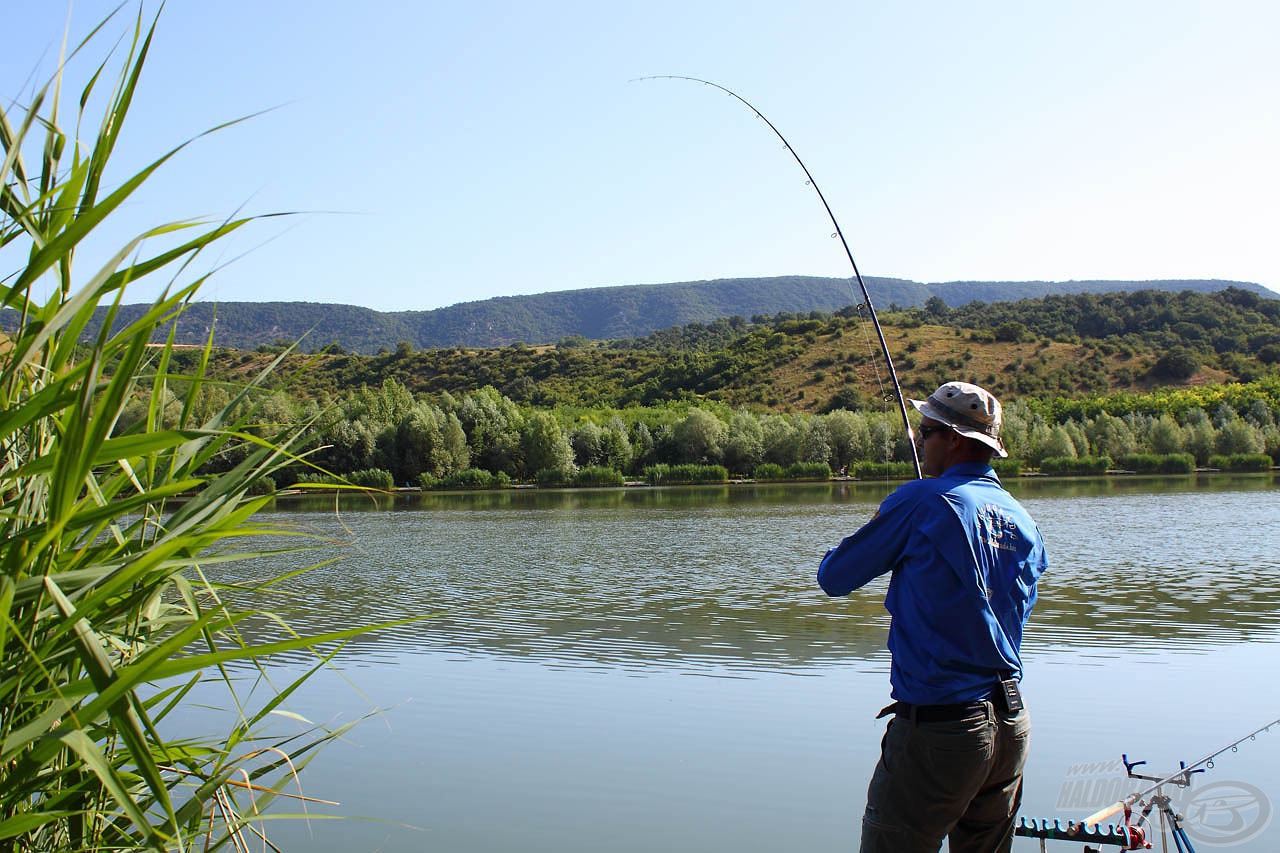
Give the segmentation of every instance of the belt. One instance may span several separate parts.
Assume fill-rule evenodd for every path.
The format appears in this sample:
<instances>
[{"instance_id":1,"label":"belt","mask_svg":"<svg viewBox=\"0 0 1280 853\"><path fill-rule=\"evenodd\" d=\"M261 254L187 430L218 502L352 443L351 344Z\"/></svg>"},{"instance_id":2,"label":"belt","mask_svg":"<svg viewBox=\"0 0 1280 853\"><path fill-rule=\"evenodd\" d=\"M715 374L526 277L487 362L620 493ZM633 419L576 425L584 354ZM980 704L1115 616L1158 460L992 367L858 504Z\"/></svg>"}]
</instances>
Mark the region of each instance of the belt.
<instances>
[{"instance_id":1,"label":"belt","mask_svg":"<svg viewBox=\"0 0 1280 853\"><path fill-rule=\"evenodd\" d=\"M926 705L915 705L900 701L893 703L886 707L877 715L877 719L893 714L911 719L917 722L942 722L955 721L985 713L989 702L979 701L965 703Z\"/></svg>"}]
</instances>

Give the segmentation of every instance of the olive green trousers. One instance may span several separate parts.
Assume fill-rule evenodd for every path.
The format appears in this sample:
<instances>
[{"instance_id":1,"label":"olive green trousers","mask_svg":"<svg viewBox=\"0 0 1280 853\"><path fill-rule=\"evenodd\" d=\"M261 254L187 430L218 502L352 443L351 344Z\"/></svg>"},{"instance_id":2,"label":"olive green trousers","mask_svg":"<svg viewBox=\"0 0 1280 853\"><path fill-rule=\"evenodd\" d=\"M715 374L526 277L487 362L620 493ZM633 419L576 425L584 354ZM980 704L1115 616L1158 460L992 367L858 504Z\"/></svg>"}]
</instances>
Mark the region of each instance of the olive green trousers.
<instances>
[{"instance_id":1,"label":"olive green trousers","mask_svg":"<svg viewBox=\"0 0 1280 853\"><path fill-rule=\"evenodd\" d=\"M900 714L890 719L882 743L882 753L869 786L861 843L861 853L937 853L946 837L951 853L1009 853L1022 792L1022 781L1030 730L1030 716L1025 709L1013 714L998 709L990 702L984 702L964 719L941 722L919 722Z\"/></svg>"}]
</instances>

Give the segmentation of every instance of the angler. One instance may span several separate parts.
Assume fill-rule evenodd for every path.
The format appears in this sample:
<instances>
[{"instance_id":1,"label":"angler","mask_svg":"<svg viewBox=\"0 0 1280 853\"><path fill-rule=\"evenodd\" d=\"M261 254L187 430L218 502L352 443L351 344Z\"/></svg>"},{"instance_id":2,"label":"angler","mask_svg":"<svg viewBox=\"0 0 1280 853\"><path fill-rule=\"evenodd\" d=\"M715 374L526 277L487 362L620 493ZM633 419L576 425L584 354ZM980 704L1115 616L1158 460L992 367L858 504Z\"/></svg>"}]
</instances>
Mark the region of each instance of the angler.
<instances>
[{"instance_id":1,"label":"angler","mask_svg":"<svg viewBox=\"0 0 1280 853\"><path fill-rule=\"evenodd\" d=\"M885 605L893 616L889 639L893 702L879 716L892 715L869 792L862 833L862 853L937 853L945 836L953 853L1005 853L1011 847L1031 721L1019 695L1021 633L1035 600L1035 583L1048 565L1040 532L1024 509L1003 488L989 460L1008 455L1000 439L1001 403L985 389L963 382L946 383L925 401L910 401L923 417L918 438L913 432L904 395L879 320L840 225L810 171L782 133L755 106L730 89L700 78L665 75L653 79L681 79L713 86L744 104L782 141L820 198L850 263L881 346L910 445L917 478L890 495L869 523L829 552L819 568L818 582L829 595L844 596L886 572L893 572ZM935 761L929 753L936 746L948 747L946 763Z\"/></svg>"},{"instance_id":2,"label":"angler","mask_svg":"<svg viewBox=\"0 0 1280 853\"><path fill-rule=\"evenodd\" d=\"M1031 722L1020 693L1022 632L1036 597L1036 582L1048 565L1040 530L1020 504L1004 490L989 461L1008 455L1000 438L1001 405L986 389L965 382L948 382L923 401L910 401L923 417L917 440L926 479L905 483L886 498L873 518L824 556L817 581L830 596L844 596L884 574L891 573L885 605L892 616L888 642L891 653L892 702L879 716L891 715L868 792L862 830L862 853L936 853L946 837L953 853L1007 853L1012 846Z\"/></svg>"}]
</instances>

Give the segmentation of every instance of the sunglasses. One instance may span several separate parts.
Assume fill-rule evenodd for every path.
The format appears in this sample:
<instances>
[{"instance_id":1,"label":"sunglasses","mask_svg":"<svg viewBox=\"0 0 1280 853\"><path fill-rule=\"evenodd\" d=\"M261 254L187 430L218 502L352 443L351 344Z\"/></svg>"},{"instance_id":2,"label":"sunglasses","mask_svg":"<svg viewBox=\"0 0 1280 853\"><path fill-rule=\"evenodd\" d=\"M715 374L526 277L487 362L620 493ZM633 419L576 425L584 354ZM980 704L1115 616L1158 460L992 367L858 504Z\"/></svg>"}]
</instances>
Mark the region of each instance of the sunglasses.
<instances>
[{"instance_id":1,"label":"sunglasses","mask_svg":"<svg viewBox=\"0 0 1280 853\"><path fill-rule=\"evenodd\" d=\"M944 425L922 425L918 428L917 433L921 441L926 441L931 434L941 432L949 432L953 431L951 427Z\"/></svg>"}]
</instances>

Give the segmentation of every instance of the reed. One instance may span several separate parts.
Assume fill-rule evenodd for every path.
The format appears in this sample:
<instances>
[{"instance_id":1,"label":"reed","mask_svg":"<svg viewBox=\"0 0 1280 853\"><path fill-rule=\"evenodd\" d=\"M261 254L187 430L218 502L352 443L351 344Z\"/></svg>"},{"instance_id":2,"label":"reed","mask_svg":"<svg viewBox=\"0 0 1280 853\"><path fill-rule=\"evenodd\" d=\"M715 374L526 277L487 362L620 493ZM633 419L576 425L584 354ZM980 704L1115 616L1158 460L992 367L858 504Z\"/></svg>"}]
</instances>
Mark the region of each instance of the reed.
<instances>
[{"instance_id":1,"label":"reed","mask_svg":"<svg viewBox=\"0 0 1280 853\"><path fill-rule=\"evenodd\" d=\"M1129 454L1118 457L1115 464L1120 468L1142 474L1158 473L1163 474L1186 474L1193 473L1195 468L1195 457L1188 453L1171 453L1169 454Z\"/></svg>"},{"instance_id":2,"label":"reed","mask_svg":"<svg viewBox=\"0 0 1280 853\"><path fill-rule=\"evenodd\" d=\"M1078 458L1070 457L1052 457L1041 460L1039 472L1046 475L1063 476L1092 476L1105 474L1112 466L1112 460L1106 456L1083 456Z\"/></svg>"},{"instance_id":3,"label":"reed","mask_svg":"<svg viewBox=\"0 0 1280 853\"><path fill-rule=\"evenodd\" d=\"M1273 466L1273 461L1271 457L1265 454L1236 453L1238 454L1211 455L1208 461L1209 467L1231 472L1252 472L1269 471Z\"/></svg>"},{"instance_id":4,"label":"reed","mask_svg":"<svg viewBox=\"0 0 1280 853\"><path fill-rule=\"evenodd\" d=\"M615 469L607 466L588 466L579 470L573 477L573 486L578 487L616 487L624 485L623 475Z\"/></svg>"},{"instance_id":5,"label":"reed","mask_svg":"<svg viewBox=\"0 0 1280 853\"><path fill-rule=\"evenodd\" d=\"M855 463L851 470L857 480L869 480L906 479L914 476L914 469L911 463L890 461L886 462L874 462L868 461Z\"/></svg>"},{"instance_id":6,"label":"reed","mask_svg":"<svg viewBox=\"0 0 1280 853\"><path fill-rule=\"evenodd\" d=\"M728 470L722 465L688 464L669 465L664 463L645 467L643 473L644 479L653 485L696 484L723 483L728 481Z\"/></svg>"},{"instance_id":7,"label":"reed","mask_svg":"<svg viewBox=\"0 0 1280 853\"><path fill-rule=\"evenodd\" d=\"M245 225L247 218L211 223L179 221L147 229L85 275L73 263L76 253L183 144L109 188L110 164L156 30L139 16L114 56L91 70L68 123L60 112L66 64L24 105L0 111L0 304L9 331L0 348L0 798L0 848L29 851L130 849L185 850L196 844L241 849L262 833L262 813L294 780L294 769L335 733L317 727L282 741L259 740L263 723L303 679L287 683L255 710L245 703L224 668L229 663L344 640L365 627L305 639L283 629L272 638L252 642L237 629L248 615L228 605L226 589L207 580L205 570L215 564L254 557L252 537L281 532L253 519L267 498L250 495L296 457L299 429L268 439L254 422L255 382L232 391L230 402L206 412L208 346L189 372L175 372L171 334L159 347L150 344L181 313L203 280L189 265L202 250ZM225 686L234 717L220 737L174 740L160 733L202 680ZM167 288L136 321L121 323L114 316L130 283L163 275ZM108 320L88 345L79 341L99 305L108 307ZM126 407L150 399L145 415L125 430ZM101 25L70 57L103 31Z\"/></svg>"}]
</instances>

